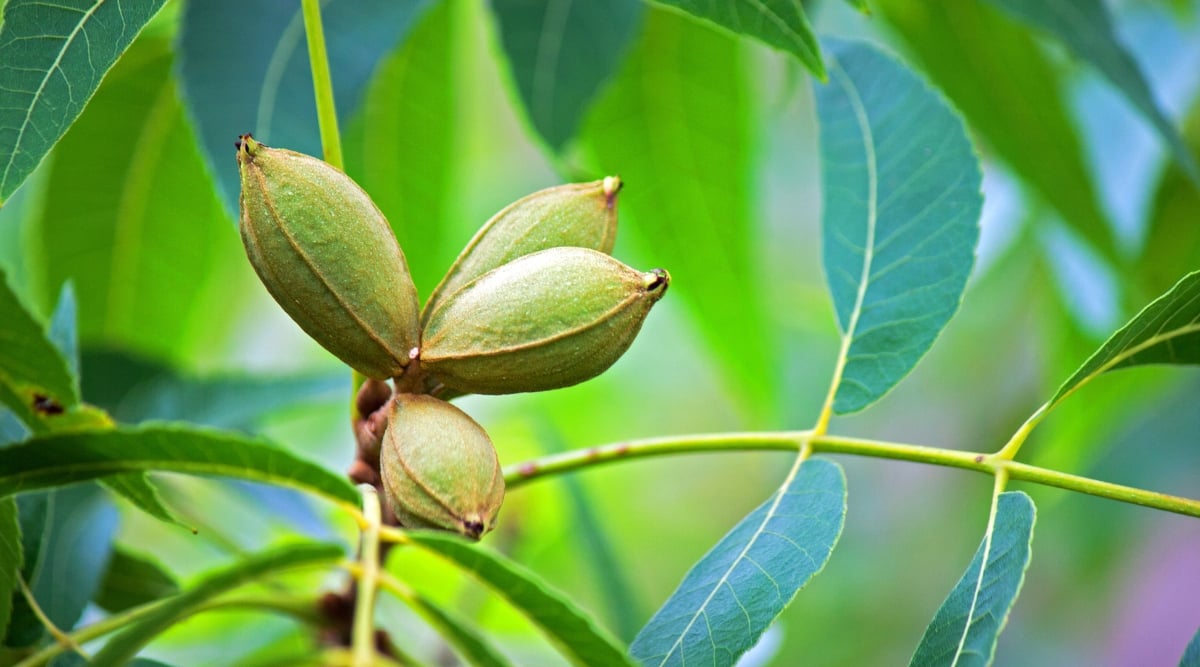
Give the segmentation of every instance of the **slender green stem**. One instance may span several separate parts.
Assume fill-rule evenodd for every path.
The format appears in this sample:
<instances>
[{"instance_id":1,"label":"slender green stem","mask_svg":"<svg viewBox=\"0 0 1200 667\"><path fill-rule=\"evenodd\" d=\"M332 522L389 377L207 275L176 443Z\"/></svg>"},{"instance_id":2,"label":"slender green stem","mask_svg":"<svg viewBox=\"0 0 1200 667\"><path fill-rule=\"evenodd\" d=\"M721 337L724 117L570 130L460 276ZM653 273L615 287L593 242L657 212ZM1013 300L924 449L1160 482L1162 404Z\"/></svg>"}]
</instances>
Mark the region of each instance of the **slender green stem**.
<instances>
[{"instance_id":1,"label":"slender green stem","mask_svg":"<svg viewBox=\"0 0 1200 667\"><path fill-rule=\"evenodd\" d=\"M320 133L325 161L340 169L344 169L344 165L331 78L320 11L320 0L302 0L304 22L310 61Z\"/></svg>"},{"instance_id":2,"label":"slender green stem","mask_svg":"<svg viewBox=\"0 0 1200 667\"><path fill-rule=\"evenodd\" d=\"M1017 462L996 455L915 445L814 434L811 430L781 432L750 432L668 437L623 442L552 455L505 468L506 485L510 490L535 479L620 460L689 453L727 451L799 451L807 441L813 453L847 454L908 461L972 470L992 475L1007 473L1009 479L1040 484L1196 517L1200 517L1200 499L1183 498L1110 483Z\"/></svg>"},{"instance_id":3,"label":"slender green stem","mask_svg":"<svg viewBox=\"0 0 1200 667\"><path fill-rule=\"evenodd\" d=\"M74 639L58 628L44 612L22 576L18 573L17 580L20 590L28 605L39 621L55 640L62 649L70 649L88 661L90 661L90 657Z\"/></svg>"},{"instance_id":4,"label":"slender green stem","mask_svg":"<svg viewBox=\"0 0 1200 667\"><path fill-rule=\"evenodd\" d=\"M994 456L1008 460L1013 460L1023 444L1035 428L1056 404L1045 403L1027 419L1010 439Z\"/></svg>"},{"instance_id":5,"label":"slender green stem","mask_svg":"<svg viewBox=\"0 0 1200 667\"><path fill-rule=\"evenodd\" d=\"M358 578L357 594L355 598L355 608L352 644L354 667L369 667L374 664L375 653L374 610L380 570L379 563L380 545L381 509L378 494L373 487L363 486L363 512L367 523L362 535L360 555L361 574Z\"/></svg>"}]
</instances>

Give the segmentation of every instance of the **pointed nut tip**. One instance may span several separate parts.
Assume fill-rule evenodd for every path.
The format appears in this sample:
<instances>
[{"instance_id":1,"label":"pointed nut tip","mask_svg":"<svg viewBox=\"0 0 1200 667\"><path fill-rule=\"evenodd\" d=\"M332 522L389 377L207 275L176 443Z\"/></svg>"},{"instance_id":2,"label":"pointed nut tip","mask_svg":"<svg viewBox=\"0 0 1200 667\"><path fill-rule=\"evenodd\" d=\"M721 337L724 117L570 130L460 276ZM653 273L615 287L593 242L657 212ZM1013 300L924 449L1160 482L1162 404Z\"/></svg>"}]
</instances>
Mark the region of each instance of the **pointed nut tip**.
<instances>
[{"instance_id":1,"label":"pointed nut tip","mask_svg":"<svg viewBox=\"0 0 1200 667\"><path fill-rule=\"evenodd\" d=\"M608 208L612 208L615 202L616 196L623 187L623 183L617 175L608 176L603 179L603 190L606 200L606 204Z\"/></svg>"},{"instance_id":2,"label":"pointed nut tip","mask_svg":"<svg viewBox=\"0 0 1200 667\"><path fill-rule=\"evenodd\" d=\"M645 291L652 293L657 292L661 293L665 291L669 285L670 281L670 274L664 269L656 268L642 275L645 282Z\"/></svg>"}]
</instances>

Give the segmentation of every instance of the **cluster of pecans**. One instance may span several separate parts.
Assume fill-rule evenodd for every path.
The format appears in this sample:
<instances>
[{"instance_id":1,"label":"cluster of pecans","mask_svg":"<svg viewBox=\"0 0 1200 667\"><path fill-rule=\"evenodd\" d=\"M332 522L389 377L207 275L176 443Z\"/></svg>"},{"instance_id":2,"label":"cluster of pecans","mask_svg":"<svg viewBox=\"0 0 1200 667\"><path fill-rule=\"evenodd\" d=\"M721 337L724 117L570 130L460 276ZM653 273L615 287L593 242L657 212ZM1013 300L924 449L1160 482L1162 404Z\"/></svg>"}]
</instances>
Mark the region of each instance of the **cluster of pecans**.
<instances>
[{"instance_id":1,"label":"cluster of pecans","mask_svg":"<svg viewBox=\"0 0 1200 667\"><path fill-rule=\"evenodd\" d=\"M385 218L366 193L343 172L316 158L288 150L269 148L245 134L236 144L241 179L240 230L250 262L277 303L317 342L361 374L376 380L391 380L395 393L387 403L379 465L387 501L402 526L452 531L475 539L492 528L505 491L495 448L483 427L447 400L465 394L505 394L563 388L590 379L611 366L629 347L653 304L664 294L670 279L665 270L637 271L610 257L616 233L615 198L621 182L616 177L546 189L522 198L501 211L479 229L421 309L403 252Z\"/></svg>"}]
</instances>

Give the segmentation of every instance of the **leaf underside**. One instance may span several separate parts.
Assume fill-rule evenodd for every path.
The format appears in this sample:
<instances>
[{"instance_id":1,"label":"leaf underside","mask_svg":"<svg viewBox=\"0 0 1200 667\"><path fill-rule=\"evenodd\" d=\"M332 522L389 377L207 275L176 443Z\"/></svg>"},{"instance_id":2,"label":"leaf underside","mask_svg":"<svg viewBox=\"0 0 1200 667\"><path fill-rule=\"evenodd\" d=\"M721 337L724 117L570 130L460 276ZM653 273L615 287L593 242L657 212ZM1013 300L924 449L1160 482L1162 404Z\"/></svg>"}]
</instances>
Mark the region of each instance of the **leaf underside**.
<instances>
[{"instance_id":1,"label":"leaf underside","mask_svg":"<svg viewBox=\"0 0 1200 667\"><path fill-rule=\"evenodd\" d=\"M849 343L834 403L836 413L855 412L873 403L907 375L929 348L957 309L974 260L982 202L980 169L960 118L939 97L906 68L866 44L836 41L828 44L830 83L814 84L820 130L823 200L823 262L841 327Z\"/></svg>"}]
</instances>

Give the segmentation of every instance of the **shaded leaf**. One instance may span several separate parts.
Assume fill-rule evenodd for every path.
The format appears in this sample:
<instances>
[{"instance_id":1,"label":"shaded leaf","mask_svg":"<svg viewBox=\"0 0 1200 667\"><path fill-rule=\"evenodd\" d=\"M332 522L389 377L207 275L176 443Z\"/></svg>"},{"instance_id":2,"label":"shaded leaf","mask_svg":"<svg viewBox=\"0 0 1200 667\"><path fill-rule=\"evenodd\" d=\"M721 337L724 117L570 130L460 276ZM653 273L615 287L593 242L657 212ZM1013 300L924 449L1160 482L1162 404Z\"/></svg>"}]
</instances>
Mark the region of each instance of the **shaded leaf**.
<instances>
[{"instance_id":1,"label":"shaded leaf","mask_svg":"<svg viewBox=\"0 0 1200 667\"><path fill-rule=\"evenodd\" d=\"M908 374L930 347L958 308L974 259L982 200L980 167L960 119L941 99L904 67L864 43L829 42L829 84L814 84L820 130L823 198L823 256L826 275L844 338L842 368L833 409L840 414L857 411L876 401Z\"/></svg>"},{"instance_id":2,"label":"shaded leaf","mask_svg":"<svg viewBox=\"0 0 1200 667\"><path fill-rule=\"evenodd\" d=\"M564 596L540 580L535 573L489 550L460 539L436 533L419 531L406 534L410 542L442 556L461 568L472 573L530 619L558 648L572 663L581 667L601 667L607 665L627 666L631 664L620 644Z\"/></svg>"},{"instance_id":3,"label":"shaded leaf","mask_svg":"<svg viewBox=\"0 0 1200 667\"><path fill-rule=\"evenodd\" d=\"M893 27L919 61L934 85L961 111L974 131L1046 202L1082 237L1112 263L1121 257L1106 217L1100 206L1078 134L1065 101L1063 81L1026 30L984 3L941 0L913 3L903 0L877 0L873 5Z\"/></svg>"},{"instance_id":4,"label":"shaded leaf","mask_svg":"<svg viewBox=\"0 0 1200 667\"><path fill-rule=\"evenodd\" d=\"M180 74L187 106L201 137L201 143L229 212L235 211L239 187L233 144L238 135L250 132L265 143L317 156L322 155L300 3L280 1L246 3L241 0L207 0L186 3L178 47ZM393 2L389 0L332 0L322 3L321 11L337 110L341 123L354 115L377 62L400 41L426 2Z\"/></svg>"},{"instance_id":5,"label":"shaded leaf","mask_svg":"<svg viewBox=\"0 0 1200 667\"><path fill-rule=\"evenodd\" d=\"M967 570L939 609L926 631L910 663L915 666L955 665L964 667L989 665L992 661L997 641L1022 584L1031 553L1031 543L1036 511L1031 499L1022 492L1005 492L996 497L992 516L984 539Z\"/></svg>"},{"instance_id":6,"label":"shaded leaf","mask_svg":"<svg viewBox=\"0 0 1200 667\"><path fill-rule=\"evenodd\" d=\"M305 542L278 547L249 557L237 563L202 577L184 592L173 598L114 637L96 654L91 663L95 667L124 665L147 643L174 624L194 613L201 604L223 593L246 583L287 570L301 567L332 563L344 557L343 548L336 544Z\"/></svg>"},{"instance_id":7,"label":"shaded leaf","mask_svg":"<svg viewBox=\"0 0 1200 667\"><path fill-rule=\"evenodd\" d=\"M18 520L18 514L15 498L0 499L0 638L4 635L7 629L12 610L13 593L18 591L17 580L21 570L23 559L21 540L22 534Z\"/></svg>"},{"instance_id":8,"label":"shaded leaf","mask_svg":"<svg viewBox=\"0 0 1200 667\"><path fill-rule=\"evenodd\" d=\"M802 4L794 0L660 0L664 4L676 7L739 34L755 38L773 47L791 53L814 74L823 79L827 76L822 61L819 46Z\"/></svg>"},{"instance_id":9,"label":"shaded leaf","mask_svg":"<svg viewBox=\"0 0 1200 667\"><path fill-rule=\"evenodd\" d=\"M62 285L51 317L47 334L52 344L56 347L67 366L73 382L76 395L80 395L79 388L80 360L77 324L77 300L73 286L69 281Z\"/></svg>"},{"instance_id":10,"label":"shaded leaf","mask_svg":"<svg viewBox=\"0 0 1200 667\"><path fill-rule=\"evenodd\" d=\"M1170 290L1152 302L1105 342L1057 391L1048 404L1054 405L1095 377L1110 370L1146 364L1200 364L1200 272L1193 272L1184 277Z\"/></svg>"},{"instance_id":11,"label":"shaded leaf","mask_svg":"<svg viewBox=\"0 0 1200 667\"><path fill-rule=\"evenodd\" d=\"M589 104L601 87L616 70L627 47L635 35L643 12L642 0L560 0L549 2L542 0L496 0L490 4L499 24L500 39L532 125L554 151L559 151L574 137Z\"/></svg>"},{"instance_id":12,"label":"shaded leaf","mask_svg":"<svg viewBox=\"0 0 1200 667\"><path fill-rule=\"evenodd\" d=\"M146 603L177 594L180 590L175 578L154 561L129 551L116 544L95 597L96 604L110 613L116 613Z\"/></svg>"},{"instance_id":13,"label":"shaded leaf","mask_svg":"<svg viewBox=\"0 0 1200 667\"><path fill-rule=\"evenodd\" d=\"M357 505L358 493L343 477L261 440L236 434L171 425L149 425L135 428L124 427L109 431L41 436L21 444L0 450L0 496L91 479L117 473L155 471L224 476L299 488L315 492L337 501Z\"/></svg>"},{"instance_id":14,"label":"shaded leaf","mask_svg":"<svg viewBox=\"0 0 1200 667\"><path fill-rule=\"evenodd\" d=\"M1179 667L1200 667L1200 630L1198 630L1186 648L1184 654L1180 660Z\"/></svg>"},{"instance_id":15,"label":"shaded leaf","mask_svg":"<svg viewBox=\"0 0 1200 667\"><path fill-rule=\"evenodd\" d=\"M618 174L625 184L620 199L622 234L639 242L647 261L670 270L673 279L672 294L685 302L710 349L710 354L737 383L732 394L744 397L747 406L765 406L778 380L777 353L762 291L746 287L761 284L753 207L753 99L743 47L736 41L673 12L652 8L647 13L643 33L621 71L590 114L582 137L595 169L593 177Z\"/></svg>"},{"instance_id":16,"label":"shaded leaf","mask_svg":"<svg viewBox=\"0 0 1200 667\"><path fill-rule=\"evenodd\" d=\"M44 399L38 403L44 406L56 405L59 413L79 402L75 381L66 362L50 340L42 327L23 306L0 272L0 321L5 323L0 329L0 399L33 430L42 427L35 411L35 402L38 395ZM55 411L46 406L46 411Z\"/></svg>"},{"instance_id":17,"label":"shaded leaf","mask_svg":"<svg viewBox=\"0 0 1200 667\"><path fill-rule=\"evenodd\" d=\"M24 574L35 599L48 618L60 629L69 630L74 627L97 589L107 565L119 517L116 509L96 484L81 484L38 494L27 494L17 498L26 558ZM15 600L12 622L5 643L11 646L27 646L40 640L46 632L22 596Z\"/></svg>"},{"instance_id":18,"label":"shaded leaf","mask_svg":"<svg viewBox=\"0 0 1200 667\"><path fill-rule=\"evenodd\" d=\"M1047 31L1064 44L1075 56L1092 64L1149 120L1196 187L1200 187L1200 169L1185 142L1157 101L1137 62L1118 39L1107 8L1101 0L990 0L1021 20Z\"/></svg>"},{"instance_id":19,"label":"shaded leaf","mask_svg":"<svg viewBox=\"0 0 1200 667\"><path fill-rule=\"evenodd\" d=\"M113 70L85 112L58 145L47 179L48 192L71 196L48 196L27 229L32 254L38 258L34 281L45 298L56 296L64 283L72 283L79 301L78 333L85 346L106 343L167 359L185 358L192 347L214 338L211 326L197 318L228 313L230 298L226 293L217 312L211 292L230 288L222 272L243 259L236 234L231 233L183 112L172 77L170 43L164 39L140 39Z\"/></svg>"},{"instance_id":20,"label":"shaded leaf","mask_svg":"<svg viewBox=\"0 0 1200 667\"><path fill-rule=\"evenodd\" d=\"M145 25L164 4L166 0L139 0L135 2L106 2L102 0L61 0L52 4L36 0L10 0L3 5L4 19L0 27L0 119L0 155L3 166L0 170L0 205L4 202L33 171L83 110L104 76Z\"/></svg>"},{"instance_id":21,"label":"shaded leaf","mask_svg":"<svg viewBox=\"0 0 1200 667\"><path fill-rule=\"evenodd\" d=\"M196 528L185 523L165 504L157 489L144 472L133 472L107 476L100 479L102 484L128 500L136 507L159 520L179 526L194 533Z\"/></svg>"},{"instance_id":22,"label":"shaded leaf","mask_svg":"<svg viewBox=\"0 0 1200 667\"><path fill-rule=\"evenodd\" d=\"M820 459L804 461L788 480L765 502L745 517L692 567L674 593L647 623L630 647L631 655L645 665L734 665L739 657L752 647L803 586L824 567L843 529L846 507L845 477L839 464Z\"/></svg>"}]
</instances>

